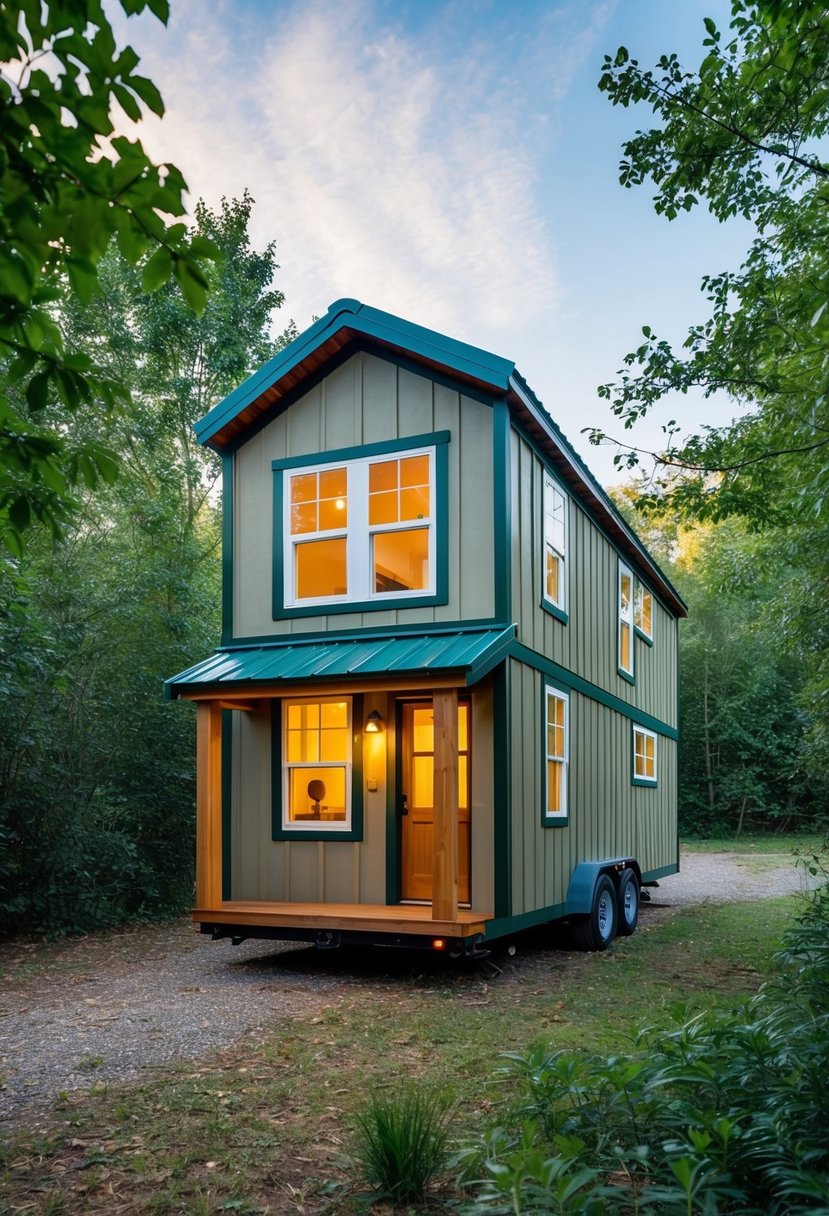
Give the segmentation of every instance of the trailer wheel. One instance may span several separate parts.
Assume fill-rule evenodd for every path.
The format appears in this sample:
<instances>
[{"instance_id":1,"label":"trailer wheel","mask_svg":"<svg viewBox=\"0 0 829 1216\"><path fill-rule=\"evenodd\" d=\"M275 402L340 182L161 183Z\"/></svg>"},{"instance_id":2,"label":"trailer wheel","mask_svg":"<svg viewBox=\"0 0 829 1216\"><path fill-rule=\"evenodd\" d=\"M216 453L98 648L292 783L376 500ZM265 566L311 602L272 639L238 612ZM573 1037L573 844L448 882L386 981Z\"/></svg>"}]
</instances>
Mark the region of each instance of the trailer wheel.
<instances>
[{"instance_id":1,"label":"trailer wheel","mask_svg":"<svg viewBox=\"0 0 829 1216\"><path fill-rule=\"evenodd\" d=\"M617 891L618 913L618 926L617 931L620 936L630 936L635 932L638 922L640 898L639 884L635 871L631 869L627 869L621 872Z\"/></svg>"},{"instance_id":2,"label":"trailer wheel","mask_svg":"<svg viewBox=\"0 0 829 1216\"><path fill-rule=\"evenodd\" d=\"M610 878L604 874L599 876L594 889L591 911L585 916L573 920L572 925L573 938L578 948L590 951L604 951L615 938L619 918L616 891Z\"/></svg>"}]
</instances>

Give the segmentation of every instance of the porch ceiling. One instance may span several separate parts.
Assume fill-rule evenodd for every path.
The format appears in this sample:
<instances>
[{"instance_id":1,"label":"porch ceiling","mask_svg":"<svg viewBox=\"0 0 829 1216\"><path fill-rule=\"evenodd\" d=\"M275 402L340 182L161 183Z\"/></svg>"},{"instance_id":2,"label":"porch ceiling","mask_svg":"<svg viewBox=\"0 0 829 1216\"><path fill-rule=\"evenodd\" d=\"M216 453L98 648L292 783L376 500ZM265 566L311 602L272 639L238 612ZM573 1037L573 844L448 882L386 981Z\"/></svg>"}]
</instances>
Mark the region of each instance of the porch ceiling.
<instances>
[{"instance_id":1,"label":"porch ceiling","mask_svg":"<svg viewBox=\"0 0 829 1216\"><path fill-rule=\"evenodd\" d=\"M338 679L358 680L393 675L401 677L460 674L468 686L477 682L504 658L515 635L514 624L453 630L377 634L331 639L280 639L271 643L219 649L210 657L165 682L167 699L214 691L219 694L278 684L291 684Z\"/></svg>"}]
</instances>

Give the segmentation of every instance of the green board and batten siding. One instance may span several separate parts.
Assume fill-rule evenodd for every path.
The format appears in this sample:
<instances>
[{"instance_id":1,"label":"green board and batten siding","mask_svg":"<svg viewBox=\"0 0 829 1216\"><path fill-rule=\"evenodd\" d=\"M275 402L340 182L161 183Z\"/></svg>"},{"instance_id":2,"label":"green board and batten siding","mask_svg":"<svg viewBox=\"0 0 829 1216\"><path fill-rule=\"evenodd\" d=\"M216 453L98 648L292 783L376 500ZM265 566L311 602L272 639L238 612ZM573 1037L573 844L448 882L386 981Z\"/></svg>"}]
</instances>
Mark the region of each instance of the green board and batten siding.
<instances>
[{"instance_id":1,"label":"green board and batten siding","mask_svg":"<svg viewBox=\"0 0 829 1216\"><path fill-rule=\"evenodd\" d=\"M511 905L513 917L564 903L573 870L579 861L634 856L644 872L660 869L674 860L676 852L676 814L666 814L666 807L676 807L676 741L660 736L658 745L659 779L656 789L631 784L631 723L628 717L576 692L570 692L570 758L568 768L568 823L549 827L543 823L545 755L543 729L540 718L545 682L544 674L516 660L509 661L509 713L513 762L510 786L511 824Z\"/></svg>"},{"instance_id":2,"label":"green board and batten siding","mask_svg":"<svg viewBox=\"0 0 829 1216\"><path fill-rule=\"evenodd\" d=\"M261 637L390 626L491 618L494 614L493 471L492 408L394 363L364 352L351 357L285 411L252 436L235 454L234 501L234 636ZM310 462L325 451L358 450L364 445L433 433L449 430L448 602L434 607L410 607L274 620L272 610L273 522L269 507L273 497L272 461L308 456Z\"/></svg>"},{"instance_id":3,"label":"green board and batten siding","mask_svg":"<svg viewBox=\"0 0 829 1216\"><path fill-rule=\"evenodd\" d=\"M544 549L544 466L532 446L513 429L511 436L511 505L515 531L511 557L512 605L520 643L670 727L677 727L677 621L654 596L654 646L637 637L635 645L635 684L626 680L617 672L617 602L618 552L574 498L569 494L568 592L566 625L542 606L542 556Z\"/></svg>"}]
</instances>

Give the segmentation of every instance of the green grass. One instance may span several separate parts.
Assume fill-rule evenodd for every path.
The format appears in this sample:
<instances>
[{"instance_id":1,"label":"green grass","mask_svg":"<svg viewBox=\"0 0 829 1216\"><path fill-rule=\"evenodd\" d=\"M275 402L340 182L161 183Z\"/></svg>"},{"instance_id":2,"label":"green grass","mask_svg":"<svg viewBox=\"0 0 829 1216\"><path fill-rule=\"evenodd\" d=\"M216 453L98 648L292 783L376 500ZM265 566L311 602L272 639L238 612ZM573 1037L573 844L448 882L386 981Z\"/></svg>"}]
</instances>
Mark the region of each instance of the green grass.
<instances>
[{"instance_id":1,"label":"green grass","mask_svg":"<svg viewBox=\"0 0 829 1216\"><path fill-rule=\"evenodd\" d=\"M18 1210L97 1216L127 1204L130 1212L153 1214L243 1212L351 1213L359 1210L345 1162L354 1115L368 1093L395 1095L406 1082L452 1088L457 1104L451 1132L460 1137L484 1125L499 1097L498 1069L503 1052L522 1050L534 1042L611 1054L627 1048L641 1023L676 1026L693 1010L732 1006L753 992L771 969L771 957L796 905L791 897L757 903L706 907L682 912L644 907L639 931L602 954L574 954L549 930L519 940L517 956L494 955L502 974L448 966L442 957L371 951L303 956L303 965L340 980L323 1015L310 1019L279 1017L261 1042L241 1044L211 1060L192 1063L142 1086L114 1086L61 1100L35 1135L22 1129L9 1137L0 1184L0 1216ZM335 1196L325 1193L331 1182L341 1184Z\"/></svg>"},{"instance_id":2,"label":"green grass","mask_svg":"<svg viewBox=\"0 0 829 1216\"><path fill-rule=\"evenodd\" d=\"M826 847L828 834L774 834L752 835L744 834L740 836L725 836L701 839L685 836L681 837L681 852L694 853L733 852L756 854L782 854L787 855L817 852Z\"/></svg>"}]
</instances>

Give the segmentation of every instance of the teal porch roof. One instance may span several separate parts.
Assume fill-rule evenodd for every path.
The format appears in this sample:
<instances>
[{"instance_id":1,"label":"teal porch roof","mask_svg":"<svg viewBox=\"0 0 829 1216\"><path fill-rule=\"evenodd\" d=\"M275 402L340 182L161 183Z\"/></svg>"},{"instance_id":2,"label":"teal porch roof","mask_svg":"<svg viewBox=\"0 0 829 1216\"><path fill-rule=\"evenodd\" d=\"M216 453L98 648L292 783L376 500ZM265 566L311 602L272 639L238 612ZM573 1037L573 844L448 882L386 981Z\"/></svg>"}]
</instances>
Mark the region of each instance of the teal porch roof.
<instances>
[{"instance_id":1,"label":"teal porch roof","mask_svg":"<svg viewBox=\"0 0 829 1216\"><path fill-rule=\"evenodd\" d=\"M272 684L339 680L348 681L371 680L386 675L406 676L459 673L467 685L475 684L504 658L515 637L515 625L501 625L418 632L403 631L322 638L286 638L254 645L230 646L217 650L211 657L164 682L167 699L203 692L254 691Z\"/></svg>"}]
</instances>

